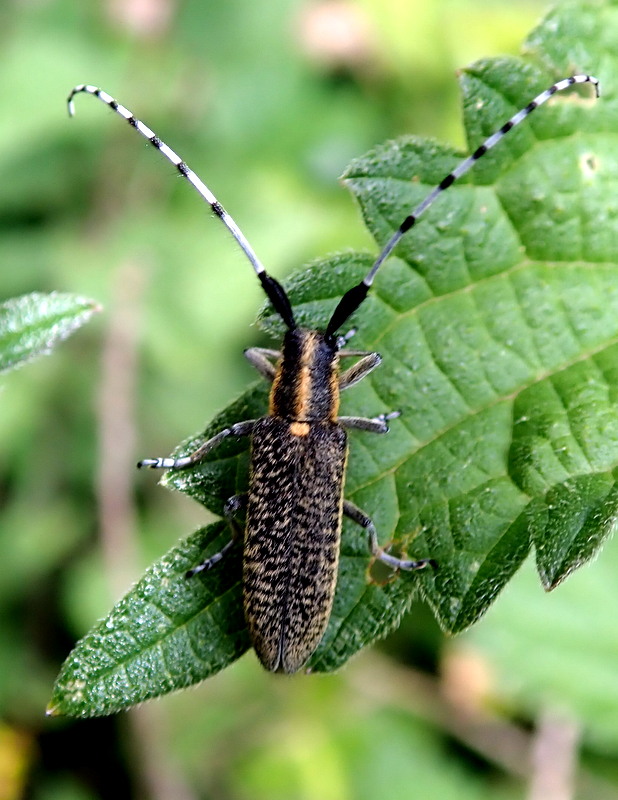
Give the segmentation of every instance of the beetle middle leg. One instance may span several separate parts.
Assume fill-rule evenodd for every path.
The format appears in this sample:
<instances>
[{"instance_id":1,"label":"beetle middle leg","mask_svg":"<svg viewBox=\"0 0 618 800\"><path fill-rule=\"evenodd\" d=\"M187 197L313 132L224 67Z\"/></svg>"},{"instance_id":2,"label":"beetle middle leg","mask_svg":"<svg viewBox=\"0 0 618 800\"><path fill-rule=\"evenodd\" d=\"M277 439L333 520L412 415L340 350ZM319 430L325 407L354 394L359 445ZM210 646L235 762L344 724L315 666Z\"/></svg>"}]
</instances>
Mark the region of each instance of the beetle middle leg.
<instances>
[{"instance_id":1,"label":"beetle middle leg","mask_svg":"<svg viewBox=\"0 0 618 800\"><path fill-rule=\"evenodd\" d=\"M225 429L201 444L194 452L186 456L177 458L171 457L157 457L144 459L138 462L137 467L140 468L147 467L153 469L171 469L173 470L182 469L196 464L203 460L207 454L221 443L226 438L231 435L237 437L250 435L255 427L256 420L249 420L237 423Z\"/></svg>"},{"instance_id":2,"label":"beetle middle leg","mask_svg":"<svg viewBox=\"0 0 618 800\"><path fill-rule=\"evenodd\" d=\"M246 494L231 496L226 502L224 509L224 514L230 526L232 536L229 542L226 543L220 551L214 554L186 572L184 577L189 578L200 572L209 570L217 563L222 560L236 542L242 539L243 535L243 527L239 523L235 517L238 512L246 508L248 499Z\"/></svg>"},{"instance_id":3,"label":"beetle middle leg","mask_svg":"<svg viewBox=\"0 0 618 800\"><path fill-rule=\"evenodd\" d=\"M387 433L389 429L387 421L394 418L399 417L401 412L396 411L386 414L380 414L372 418L345 416L341 416L337 418L337 422L344 428L361 430L381 434Z\"/></svg>"},{"instance_id":4,"label":"beetle middle leg","mask_svg":"<svg viewBox=\"0 0 618 800\"><path fill-rule=\"evenodd\" d=\"M368 534L370 547L372 555L383 563L393 569L416 570L430 566L437 569L437 564L434 559L411 560L398 558L387 553L378 543L377 532L374 524L370 517L350 501L344 500L343 505L343 513L366 530Z\"/></svg>"}]
</instances>

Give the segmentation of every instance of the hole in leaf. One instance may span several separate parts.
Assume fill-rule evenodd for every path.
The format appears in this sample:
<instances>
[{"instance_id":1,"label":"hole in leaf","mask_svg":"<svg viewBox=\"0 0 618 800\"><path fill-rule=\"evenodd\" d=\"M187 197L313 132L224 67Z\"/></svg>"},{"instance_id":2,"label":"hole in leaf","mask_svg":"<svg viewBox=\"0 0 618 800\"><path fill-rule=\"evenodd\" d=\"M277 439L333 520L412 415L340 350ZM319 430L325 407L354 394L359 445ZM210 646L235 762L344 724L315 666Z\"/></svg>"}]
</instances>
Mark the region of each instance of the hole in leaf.
<instances>
[{"instance_id":1,"label":"hole in leaf","mask_svg":"<svg viewBox=\"0 0 618 800\"><path fill-rule=\"evenodd\" d=\"M368 577L370 582L379 586L384 586L394 581L398 572L377 559L372 559L368 569Z\"/></svg>"}]
</instances>

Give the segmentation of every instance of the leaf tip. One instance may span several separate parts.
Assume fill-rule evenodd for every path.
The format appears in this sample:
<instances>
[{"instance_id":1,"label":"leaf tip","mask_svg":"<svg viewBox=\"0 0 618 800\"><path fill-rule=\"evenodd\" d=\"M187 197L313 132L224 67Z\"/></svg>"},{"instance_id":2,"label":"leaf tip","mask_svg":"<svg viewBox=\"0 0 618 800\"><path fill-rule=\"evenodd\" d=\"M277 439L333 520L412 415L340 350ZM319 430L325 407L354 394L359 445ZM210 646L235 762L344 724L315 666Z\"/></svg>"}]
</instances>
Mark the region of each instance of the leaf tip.
<instances>
[{"instance_id":1,"label":"leaf tip","mask_svg":"<svg viewBox=\"0 0 618 800\"><path fill-rule=\"evenodd\" d=\"M45 717L57 717L62 716L62 712L58 704L55 704L53 700L51 700L48 705L45 711Z\"/></svg>"}]
</instances>

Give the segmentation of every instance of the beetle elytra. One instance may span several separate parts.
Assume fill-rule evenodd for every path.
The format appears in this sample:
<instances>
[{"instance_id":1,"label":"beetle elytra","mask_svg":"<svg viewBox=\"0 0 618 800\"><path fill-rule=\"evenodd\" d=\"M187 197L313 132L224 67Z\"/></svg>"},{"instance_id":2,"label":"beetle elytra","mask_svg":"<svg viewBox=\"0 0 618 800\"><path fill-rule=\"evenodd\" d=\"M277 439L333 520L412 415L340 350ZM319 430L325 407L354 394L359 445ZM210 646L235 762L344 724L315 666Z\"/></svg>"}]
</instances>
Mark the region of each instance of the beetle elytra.
<instances>
[{"instance_id":1,"label":"beetle elytra","mask_svg":"<svg viewBox=\"0 0 618 800\"><path fill-rule=\"evenodd\" d=\"M340 329L364 301L381 265L429 206L511 130L554 94L576 83L592 83L599 95L598 80L590 75L575 75L557 82L532 100L455 167L404 220L385 245L364 279L345 293L336 306L324 332L298 327L291 304L283 287L268 274L239 228L208 188L180 157L129 111L101 89L90 85L77 85L67 99L72 116L74 95L84 92L95 96L121 116L169 160L183 177L187 179L231 233L253 267L272 306L287 328L281 351L253 347L245 353L250 362L272 385L267 415L259 419L241 421L219 432L187 456L147 458L137 466L175 470L185 469L197 463L229 436L247 436L252 440L248 495L230 498L226 507L234 536L221 551L190 570L188 576L211 568L221 560L241 531L234 514L246 508L246 521L243 533L243 603L250 636L259 659L267 670L292 673L304 667L322 638L330 617L337 576L342 518L346 514L366 531L372 556L394 569L413 570L435 565L432 559L412 560L397 558L380 547L376 527L365 513L344 498L344 480L347 455L347 430L352 429L382 434L388 431L387 420L398 412L369 418L339 416L339 392L354 385L378 366L382 358L376 353L346 349L346 338L339 336ZM354 364L341 371L340 359L357 358Z\"/></svg>"}]
</instances>

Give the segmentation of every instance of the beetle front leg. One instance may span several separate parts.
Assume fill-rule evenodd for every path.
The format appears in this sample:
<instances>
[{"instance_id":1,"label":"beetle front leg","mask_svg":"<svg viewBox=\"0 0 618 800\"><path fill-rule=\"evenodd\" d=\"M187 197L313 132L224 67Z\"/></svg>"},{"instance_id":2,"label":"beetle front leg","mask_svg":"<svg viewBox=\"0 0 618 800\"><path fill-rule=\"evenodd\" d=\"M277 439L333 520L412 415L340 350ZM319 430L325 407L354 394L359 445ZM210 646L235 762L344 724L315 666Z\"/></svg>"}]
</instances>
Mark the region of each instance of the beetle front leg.
<instances>
[{"instance_id":1,"label":"beetle front leg","mask_svg":"<svg viewBox=\"0 0 618 800\"><path fill-rule=\"evenodd\" d=\"M192 568L185 573L185 577L189 578L200 572L209 570L217 563L222 560L236 542L242 539L243 533L242 528L235 518L236 513L246 507L247 503L247 494L235 495L227 499L224 509L224 514L230 525L232 537L223 547L220 551L212 555L196 566Z\"/></svg>"},{"instance_id":2,"label":"beetle front leg","mask_svg":"<svg viewBox=\"0 0 618 800\"><path fill-rule=\"evenodd\" d=\"M206 441L190 455L177 458L171 457L161 457L144 459L138 462L137 467L142 468L147 467L153 469L182 469L198 463L204 459L206 455L230 435L235 436L245 436L251 434L257 420L247 420L233 425L223 430L210 439Z\"/></svg>"},{"instance_id":3,"label":"beetle front leg","mask_svg":"<svg viewBox=\"0 0 618 800\"><path fill-rule=\"evenodd\" d=\"M366 530L368 534L371 552L373 556L388 566L393 569L414 570L422 569L428 566L437 569L437 562L433 559L422 559L417 561L398 558L389 554L379 545L375 526L370 517L350 501L344 500L343 505L343 513Z\"/></svg>"},{"instance_id":4,"label":"beetle front leg","mask_svg":"<svg viewBox=\"0 0 618 800\"><path fill-rule=\"evenodd\" d=\"M346 389L356 384L365 377L381 363L381 356L377 353L363 351L343 350L339 354L340 358L362 356L359 361L340 374L339 379L339 386L340 390Z\"/></svg>"},{"instance_id":5,"label":"beetle front leg","mask_svg":"<svg viewBox=\"0 0 618 800\"><path fill-rule=\"evenodd\" d=\"M276 373L276 365L272 362L273 358L276 361L281 358L281 353L276 350L265 348L253 347L245 350L244 355L251 365L266 379L271 382L274 380Z\"/></svg>"}]
</instances>

